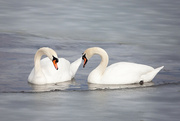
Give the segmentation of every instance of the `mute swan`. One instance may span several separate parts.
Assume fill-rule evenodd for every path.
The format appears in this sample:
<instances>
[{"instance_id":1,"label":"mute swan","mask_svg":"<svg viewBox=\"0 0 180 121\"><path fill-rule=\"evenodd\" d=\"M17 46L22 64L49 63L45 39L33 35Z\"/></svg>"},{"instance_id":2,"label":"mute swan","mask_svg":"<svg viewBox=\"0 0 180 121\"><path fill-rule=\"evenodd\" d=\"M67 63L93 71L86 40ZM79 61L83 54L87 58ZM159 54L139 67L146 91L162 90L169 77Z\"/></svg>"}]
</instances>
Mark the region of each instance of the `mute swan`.
<instances>
[{"instance_id":1,"label":"mute swan","mask_svg":"<svg viewBox=\"0 0 180 121\"><path fill-rule=\"evenodd\" d=\"M93 47L91 48L87 48L89 49L85 50L82 56L82 58L84 61L83 67L85 67L86 64L91 57L95 54L97 54L101 56L101 61L99 65L90 73L88 77L88 81L89 83L102 84L129 84L138 83L142 84L145 82L150 82L163 67L164 66L155 69L149 66L140 64L125 62L121 62L115 63L107 67L109 59L107 54L106 51L101 48L97 47Z\"/></svg>"},{"instance_id":2,"label":"mute swan","mask_svg":"<svg viewBox=\"0 0 180 121\"><path fill-rule=\"evenodd\" d=\"M71 80L75 75L81 63L82 59L80 58L75 61L71 65L69 61L63 58L58 58L57 54L56 53L53 49L46 47L41 47L36 53L34 57L34 67L31 72L28 78L28 82L34 84L38 84L38 85L42 84L46 84L62 82ZM46 55L47 57L41 60L40 60L43 55ZM54 63L54 68L53 66ZM58 68L59 66L59 70Z\"/></svg>"}]
</instances>

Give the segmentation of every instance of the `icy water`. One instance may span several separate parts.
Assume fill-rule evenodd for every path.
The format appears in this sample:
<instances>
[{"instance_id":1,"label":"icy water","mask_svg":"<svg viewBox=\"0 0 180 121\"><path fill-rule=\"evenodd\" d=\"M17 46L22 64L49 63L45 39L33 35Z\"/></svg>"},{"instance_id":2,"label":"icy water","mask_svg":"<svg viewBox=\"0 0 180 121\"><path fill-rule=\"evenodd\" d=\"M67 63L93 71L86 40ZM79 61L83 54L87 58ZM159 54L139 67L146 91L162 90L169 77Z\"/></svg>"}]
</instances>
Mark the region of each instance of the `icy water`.
<instances>
[{"instance_id":1,"label":"icy water","mask_svg":"<svg viewBox=\"0 0 180 121\"><path fill-rule=\"evenodd\" d=\"M1 0L0 3L0 99L0 116L2 121L17 120L35 120L42 121L46 120L50 121L61 120L101 120L106 121L113 120L132 121L130 120L141 121L179 121L180 117L180 49L180 20L180 2L177 0L166 1L162 0L129 0L77 1L68 0L64 1L58 0L49 1L45 0L30 1L18 0ZM74 80L64 83L39 86L31 85L27 83L27 78L33 67L33 60L35 52L40 48L45 46L51 47L57 52L59 57L63 57L72 62L82 56L82 52L87 48L96 46L104 48L107 52L109 56L109 65L116 62L123 61L139 63L149 65L155 68L161 66L165 66L154 79L152 83L148 83L143 85L136 84L132 85L96 85L87 83L88 74L100 63L100 56L95 56L89 61L85 69L81 65L76 75Z\"/></svg>"}]
</instances>

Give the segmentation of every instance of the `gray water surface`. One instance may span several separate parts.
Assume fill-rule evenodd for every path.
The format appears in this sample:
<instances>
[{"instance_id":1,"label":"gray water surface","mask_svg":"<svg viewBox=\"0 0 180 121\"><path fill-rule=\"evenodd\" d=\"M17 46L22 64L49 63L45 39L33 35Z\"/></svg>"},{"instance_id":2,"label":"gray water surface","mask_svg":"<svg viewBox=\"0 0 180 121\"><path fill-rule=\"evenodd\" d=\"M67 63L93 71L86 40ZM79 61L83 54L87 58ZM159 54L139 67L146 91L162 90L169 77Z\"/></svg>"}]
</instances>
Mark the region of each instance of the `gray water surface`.
<instances>
[{"instance_id":1,"label":"gray water surface","mask_svg":"<svg viewBox=\"0 0 180 121\"><path fill-rule=\"evenodd\" d=\"M22 121L26 120L31 121L61 121L70 120L77 121L81 120L92 121L110 121L108 120L117 121L175 121L179 121L180 103L179 93L180 91L180 84L176 85L170 85L154 87L133 89L113 90L89 91L68 91L40 93L33 93L29 94L25 93L0 93L1 98L0 103L1 106L0 111L1 121L8 121L13 120Z\"/></svg>"}]
</instances>

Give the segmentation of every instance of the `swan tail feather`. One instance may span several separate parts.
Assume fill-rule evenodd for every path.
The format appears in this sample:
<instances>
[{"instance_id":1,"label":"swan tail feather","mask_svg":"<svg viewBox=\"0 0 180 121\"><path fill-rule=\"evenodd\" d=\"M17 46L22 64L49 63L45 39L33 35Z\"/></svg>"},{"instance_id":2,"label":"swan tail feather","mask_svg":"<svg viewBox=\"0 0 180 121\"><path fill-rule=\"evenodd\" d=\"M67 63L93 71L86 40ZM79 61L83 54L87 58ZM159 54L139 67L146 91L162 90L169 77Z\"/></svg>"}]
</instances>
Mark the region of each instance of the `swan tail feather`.
<instances>
[{"instance_id":1,"label":"swan tail feather","mask_svg":"<svg viewBox=\"0 0 180 121\"><path fill-rule=\"evenodd\" d=\"M150 72L147 73L141 76L141 80L143 80L145 82L150 82L152 79L153 81L153 79L162 68L164 68L164 66L160 66L162 67L159 67Z\"/></svg>"},{"instance_id":2,"label":"swan tail feather","mask_svg":"<svg viewBox=\"0 0 180 121\"><path fill-rule=\"evenodd\" d=\"M70 68L71 74L71 76L73 79L82 61L82 58L80 58L78 59L72 63L71 63Z\"/></svg>"}]
</instances>

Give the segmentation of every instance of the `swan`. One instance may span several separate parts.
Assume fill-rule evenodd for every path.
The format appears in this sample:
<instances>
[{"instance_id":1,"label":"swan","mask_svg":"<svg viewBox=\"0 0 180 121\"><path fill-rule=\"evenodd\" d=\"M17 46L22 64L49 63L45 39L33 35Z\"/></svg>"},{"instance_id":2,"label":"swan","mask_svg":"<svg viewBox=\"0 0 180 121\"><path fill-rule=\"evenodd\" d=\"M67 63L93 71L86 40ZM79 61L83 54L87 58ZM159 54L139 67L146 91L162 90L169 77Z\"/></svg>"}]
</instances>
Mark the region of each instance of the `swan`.
<instances>
[{"instance_id":1,"label":"swan","mask_svg":"<svg viewBox=\"0 0 180 121\"><path fill-rule=\"evenodd\" d=\"M34 57L34 67L29 75L28 80L29 83L34 84L40 85L43 84L47 84L63 82L71 80L75 75L81 63L82 59L80 58L75 61L74 62L70 64L71 63L67 60L63 58L58 58L57 54L56 53L53 49L47 47L43 47L38 50L37 51ZM43 55L46 55L47 57L40 60ZM54 64L54 68L53 66Z\"/></svg>"},{"instance_id":2,"label":"swan","mask_svg":"<svg viewBox=\"0 0 180 121\"><path fill-rule=\"evenodd\" d=\"M88 81L89 83L100 84L129 84L138 83L142 85L145 82L150 82L156 75L164 66L154 69L154 68L147 65L133 63L127 62L121 62L115 63L107 67L109 59L107 54L106 51L101 48L97 47L94 47L86 49L82 55L82 59L84 60L83 68L84 68L90 58L95 54L97 54L101 56L101 61L99 65L91 72L90 73L88 77Z\"/></svg>"}]
</instances>

